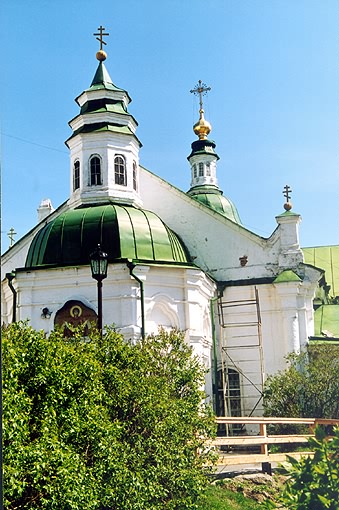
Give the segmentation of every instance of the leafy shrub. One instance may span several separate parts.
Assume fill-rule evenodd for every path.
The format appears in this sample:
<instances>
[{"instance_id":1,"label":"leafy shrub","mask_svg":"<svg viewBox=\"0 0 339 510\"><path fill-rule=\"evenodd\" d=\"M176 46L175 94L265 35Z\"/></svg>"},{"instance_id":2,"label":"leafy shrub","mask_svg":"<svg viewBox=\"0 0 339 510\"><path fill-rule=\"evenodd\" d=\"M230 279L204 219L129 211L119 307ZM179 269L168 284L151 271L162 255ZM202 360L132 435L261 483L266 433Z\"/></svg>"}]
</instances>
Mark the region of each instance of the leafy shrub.
<instances>
[{"instance_id":1,"label":"leafy shrub","mask_svg":"<svg viewBox=\"0 0 339 510\"><path fill-rule=\"evenodd\" d=\"M204 463L211 455L203 449L204 439L214 433L214 421L210 409L202 404L203 398L204 370L185 342L181 333L163 331L135 345L125 342L120 334L111 329L101 338L97 332L92 332L90 338L84 339L81 329L76 330L71 338L64 338L62 331L55 331L47 339L43 332L37 332L24 323L16 323L3 330L4 452L4 480L5 506L7 510L21 509L72 510L126 510L195 509L197 499L206 484Z\"/></svg>"},{"instance_id":2,"label":"leafy shrub","mask_svg":"<svg viewBox=\"0 0 339 510\"><path fill-rule=\"evenodd\" d=\"M338 510L339 492L339 428L335 429L334 436L331 440L326 439L324 428L317 427L315 433L315 438L309 438L310 447L314 449L314 458L305 457L298 461L290 457L288 459L289 463L279 471L283 474L288 475L289 479L286 484L285 490L279 499L277 505L270 502L266 502L266 508L280 508L282 507L295 510Z\"/></svg>"},{"instance_id":3,"label":"leafy shrub","mask_svg":"<svg viewBox=\"0 0 339 510\"><path fill-rule=\"evenodd\" d=\"M266 416L291 417L339 418L339 380L338 376L339 370L339 346L321 344L309 346L306 352L288 355L288 369L267 378L264 390L264 411ZM275 432L302 433L302 428L289 426L276 427Z\"/></svg>"}]
</instances>

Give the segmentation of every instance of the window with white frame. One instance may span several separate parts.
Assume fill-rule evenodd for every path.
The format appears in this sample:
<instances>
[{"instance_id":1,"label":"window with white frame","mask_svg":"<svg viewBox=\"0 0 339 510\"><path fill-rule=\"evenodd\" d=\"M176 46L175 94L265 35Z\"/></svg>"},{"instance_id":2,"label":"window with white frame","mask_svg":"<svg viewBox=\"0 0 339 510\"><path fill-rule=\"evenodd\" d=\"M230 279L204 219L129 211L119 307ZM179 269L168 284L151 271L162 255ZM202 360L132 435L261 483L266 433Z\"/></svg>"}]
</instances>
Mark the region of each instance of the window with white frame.
<instances>
[{"instance_id":1,"label":"window with white frame","mask_svg":"<svg viewBox=\"0 0 339 510\"><path fill-rule=\"evenodd\" d=\"M80 162L81 161L77 160L74 162L73 171L73 191L74 191L80 188Z\"/></svg>"},{"instance_id":2,"label":"window with white frame","mask_svg":"<svg viewBox=\"0 0 339 510\"><path fill-rule=\"evenodd\" d=\"M199 177L205 176L204 175L204 165L201 161L199 164Z\"/></svg>"},{"instance_id":3,"label":"window with white frame","mask_svg":"<svg viewBox=\"0 0 339 510\"><path fill-rule=\"evenodd\" d=\"M127 182L126 165L124 157L120 155L116 156L115 157L114 162L115 180L115 184L121 185L123 186L127 186Z\"/></svg>"},{"instance_id":4,"label":"window with white frame","mask_svg":"<svg viewBox=\"0 0 339 510\"><path fill-rule=\"evenodd\" d=\"M133 188L136 192L137 190L137 165L135 161L133 161Z\"/></svg>"},{"instance_id":5,"label":"window with white frame","mask_svg":"<svg viewBox=\"0 0 339 510\"><path fill-rule=\"evenodd\" d=\"M91 186L100 185L102 184L101 165L101 159L97 156L92 156L90 159L90 184Z\"/></svg>"}]
</instances>

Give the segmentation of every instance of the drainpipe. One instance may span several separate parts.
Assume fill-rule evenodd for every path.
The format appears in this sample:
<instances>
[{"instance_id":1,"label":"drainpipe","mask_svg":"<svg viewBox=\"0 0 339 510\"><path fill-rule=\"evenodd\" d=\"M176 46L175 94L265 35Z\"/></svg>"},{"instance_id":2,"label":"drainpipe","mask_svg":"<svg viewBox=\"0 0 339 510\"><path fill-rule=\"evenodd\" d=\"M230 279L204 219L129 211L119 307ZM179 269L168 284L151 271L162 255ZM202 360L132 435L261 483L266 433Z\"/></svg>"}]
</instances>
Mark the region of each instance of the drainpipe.
<instances>
[{"instance_id":1,"label":"drainpipe","mask_svg":"<svg viewBox=\"0 0 339 510\"><path fill-rule=\"evenodd\" d=\"M141 323L142 321L141 330L141 335L143 341L145 338L145 319L144 298L144 282L133 273L133 271L136 266L136 264L135 264L130 261L127 262L127 267L129 268L130 274L139 284L140 286L141 311Z\"/></svg>"},{"instance_id":2,"label":"drainpipe","mask_svg":"<svg viewBox=\"0 0 339 510\"><path fill-rule=\"evenodd\" d=\"M213 352L214 364L213 368L214 374L214 385L213 383L215 402L215 412L216 416L220 416L219 412L218 395L218 361L217 357L216 334L215 320L214 307L214 303L218 300L218 296L210 299L210 304L211 322L212 332Z\"/></svg>"},{"instance_id":3,"label":"drainpipe","mask_svg":"<svg viewBox=\"0 0 339 510\"><path fill-rule=\"evenodd\" d=\"M12 319L12 323L14 323L16 322L16 318L17 298L17 293L13 285L12 286L12 282L15 277L15 273L13 272L6 274L6 279L7 277L9 287L11 290L13 294L13 302Z\"/></svg>"}]
</instances>

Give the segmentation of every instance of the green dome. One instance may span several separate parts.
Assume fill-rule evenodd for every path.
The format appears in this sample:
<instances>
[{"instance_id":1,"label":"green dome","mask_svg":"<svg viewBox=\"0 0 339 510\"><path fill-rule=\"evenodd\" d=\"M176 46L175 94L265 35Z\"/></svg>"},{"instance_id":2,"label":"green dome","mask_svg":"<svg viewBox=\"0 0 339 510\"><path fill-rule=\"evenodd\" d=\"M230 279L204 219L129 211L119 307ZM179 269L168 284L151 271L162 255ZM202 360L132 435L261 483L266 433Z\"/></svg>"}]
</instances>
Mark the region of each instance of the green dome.
<instances>
[{"instance_id":1,"label":"green dome","mask_svg":"<svg viewBox=\"0 0 339 510\"><path fill-rule=\"evenodd\" d=\"M107 204L98 206L93 206L66 211L47 224L36 234L31 243L27 257L25 267L88 265L90 255L100 242L102 248L108 255L109 262L118 261L122 259L136 259L141 261L180 264L190 264L189 255L184 245L177 235L165 225L157 215L151 212L124 205Z\"/></svg>"},{"instance_id":2,"label":"green dome","mask_svg":"<svg viewBox=\"0 0 339 510\"><path fill-rule=\"evenodd\" d=\"M194 199L231 220L236 223L241 224L241 221L237 210L232 201L224 196L220 190L214 188L214 189L209 190L206 185L199 188L193 188L189 191L189 195Z\"/></svg>"}]
</instances>

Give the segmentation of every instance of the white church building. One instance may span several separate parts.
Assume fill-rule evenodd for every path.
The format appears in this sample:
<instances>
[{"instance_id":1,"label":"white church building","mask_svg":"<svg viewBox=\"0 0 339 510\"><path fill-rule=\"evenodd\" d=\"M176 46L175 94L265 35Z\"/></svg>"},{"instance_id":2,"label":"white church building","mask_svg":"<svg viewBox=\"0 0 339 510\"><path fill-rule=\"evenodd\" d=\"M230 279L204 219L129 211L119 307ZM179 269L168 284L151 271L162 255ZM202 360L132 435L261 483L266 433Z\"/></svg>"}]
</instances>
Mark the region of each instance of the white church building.
<instances>
[{"instance_id":1,"label":"white church building","mask_svg":"<svg viewBox=\"0 0 339 510\"><path fill-rule=\"evenodd\" d=\"M104 64L107 55L101 50L96 54L99 63L91 85L76 98L80 113L69 122L72 133L66 142L70 156L70 197L54 211L49 200L44 200L38 208L38 224L2 255L2 324L28 319L33 327L49 334L57 324L96 320L98 312L97 288L91 276L89 256L99 244L108 255L108 275L103 286L103 324L114 325L128 340L137 341L144 335L157 332L159 326L184 330L187 341L209 369L206 378L206 392L213 400L217 414L241 415L262 413L261 396L265 377L285 367L285 355L303 348L314 334L314 298L324 274L323 270L305 262L298 235L300 216L292 211L288 185L285 190L286 202L276 217L277 227L269 238L260 237L242 225L236 208L218 186L216 143L209 138L211 126L204 116L202 97L205 87L200 81L195 90L200 97L200 116L194 127L195 136L188 159L192 172L189 192L181 191L144 167L139 159L140 142L137 136L137 123L128 110L130 99L128 92L117 87L112 81Z\"/></svg>"}]
</instances>

